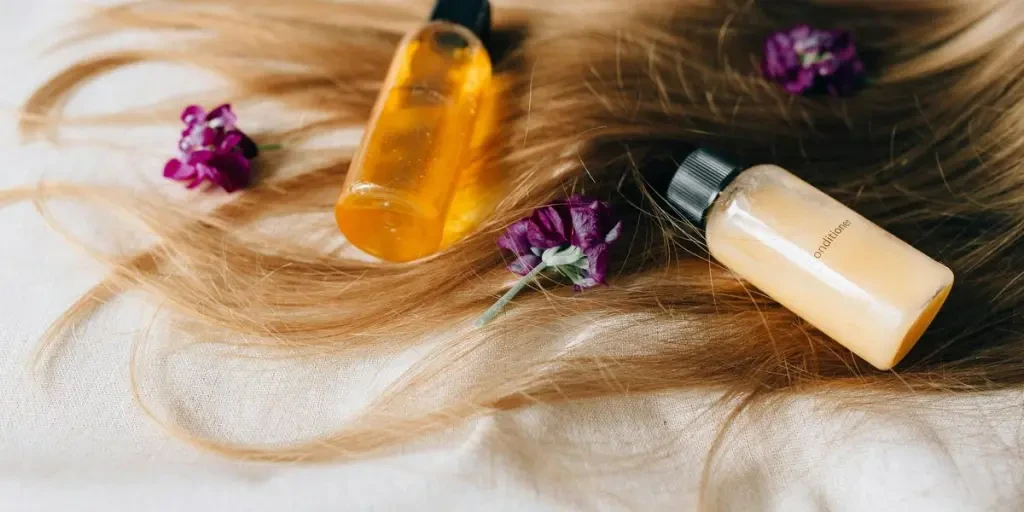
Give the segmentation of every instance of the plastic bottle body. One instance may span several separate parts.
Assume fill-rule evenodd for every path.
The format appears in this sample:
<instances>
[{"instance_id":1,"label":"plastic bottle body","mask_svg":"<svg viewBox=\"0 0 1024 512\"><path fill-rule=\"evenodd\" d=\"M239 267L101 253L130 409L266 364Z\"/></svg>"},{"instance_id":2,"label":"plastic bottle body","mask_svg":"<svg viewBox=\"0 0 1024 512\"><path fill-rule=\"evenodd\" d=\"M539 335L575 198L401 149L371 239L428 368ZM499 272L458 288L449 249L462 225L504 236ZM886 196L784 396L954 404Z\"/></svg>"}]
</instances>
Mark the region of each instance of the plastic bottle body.
<instances>
[{"instance_id":1,"label":"plastic bottle body","mask_svg":"<svg viewBox=\"0 0 1024 512\"><path fill-rule=\"evenodd\" d=\"M945 301L954 281L952 271L782 168L764 164L741 172L723 191L710 210L706 220L707 242L712 256L772 298L879 369L888 369L898 363L919 339Z\"/></svg>"},{"instance_id":2,"label":"plastic bottle body","mask_svg":"<svg viewBox=\"0 0 1024 512\"><path fill-rule=\"evenodd\" d=\"M399 48L358 150L351 164L343 190L334 210L338 226L349 242L366 252L383 260L399 262L414 260L428 255L440 248L446 218L459 176L471 157L470 146L477 125L476 119L492 76L490 59L480 40L466 28L446 22L433 22L408 36Z\"/></svg>"},{"instance_id":3,"label":"plastic bottle body","mask_svg":"<svg viewBox=\"0 0 1024 512\"><path fill-rule=\"evenodd\" d=\"M500 101L501 88L497 86L499 77L495 76L490 89L483 97L479 111L473 140L470 145L470 157L465 159L466 164L459 178L445 222L441 248L445 248L461 240L480 224L494 209L507 189L507 173L501 168L500 163L495 157L502 144L500 138L504 134L497 126L498 120L503 113Z\"/></svg>"}]
</instances>

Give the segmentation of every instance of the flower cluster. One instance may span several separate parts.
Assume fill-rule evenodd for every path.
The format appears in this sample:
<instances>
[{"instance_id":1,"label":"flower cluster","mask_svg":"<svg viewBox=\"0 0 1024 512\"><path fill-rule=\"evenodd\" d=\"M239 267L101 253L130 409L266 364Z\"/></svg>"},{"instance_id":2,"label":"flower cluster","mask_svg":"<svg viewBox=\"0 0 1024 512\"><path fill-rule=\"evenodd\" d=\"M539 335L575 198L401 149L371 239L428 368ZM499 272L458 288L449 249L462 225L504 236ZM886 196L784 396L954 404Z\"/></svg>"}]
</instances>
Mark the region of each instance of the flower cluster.
<instances>
[{"instance_id":1,"label":"flower cluster","mask_svg":"<svg viewBox=\"0 0 1024 512\"><path fill-rule=\"evenodd\" d=\"M864 79L865 67L859 56L851 34L842 30L823 30L804 25L799 25L787 30L774 33L765 40L762 70L765 78L776 82L792 94L801 94L823 90L834 96L847 96L852 94Z\"/></svg>"},{"instance_id":2,"label":"flower cluster","mask_svg":"<svg viewBox=\"0 0 1024 512\"><path fill-rule=\"evenodd\" d=\"M230 192L246 187L252 180L251 160L258 155L258 146L236 126L237 118L229 105L222 105L208 113L202 107L191 105L183 111L181 117L186 126L181 135L178 147L180 157L168 161L164 169L164 177L177 181L188 182L187 188L195 188L207 181Z\"/></svg>"},{"instance_id":3,"label":"flower cluster","mask_svg":"<svg viewBox=\"0 0 1024 512\"><path fill-rule=\"evenodd\" d=\"M605 283L608 264L608 246L620 237L622 230L622 222L616 218L607 203L575 194L566 201L545 206L534 211L531 216L513 223L497 241L498 246L512 252L516 258L508 266L508 270L523 277L493 306L478 320L477 325L482 325L490 321L520 291L543 271L549 269L569 279L577 291Z\"/></svg>"},{"instance_id":4,"label":"flower cluster","mask_svg":"<svg viewBox=\"0 0 1024 512\"><path fill-rule=\"evenodd\" d=\"M572 281L577 290L604 284L607 270L608 245L618 239L623 223L615 220L607 203L575 195L565 202L549 205L535 210L531 216L520 220L510 226L498 240L498 246L512 252L517 258L508 267L510 271L522 276L527 275L548 258L547 267L556 269ZM568 249L575 249L576 258L568 264L552 265L550 260L554 254L564 253Z\"/></svg>"}]
</instances>

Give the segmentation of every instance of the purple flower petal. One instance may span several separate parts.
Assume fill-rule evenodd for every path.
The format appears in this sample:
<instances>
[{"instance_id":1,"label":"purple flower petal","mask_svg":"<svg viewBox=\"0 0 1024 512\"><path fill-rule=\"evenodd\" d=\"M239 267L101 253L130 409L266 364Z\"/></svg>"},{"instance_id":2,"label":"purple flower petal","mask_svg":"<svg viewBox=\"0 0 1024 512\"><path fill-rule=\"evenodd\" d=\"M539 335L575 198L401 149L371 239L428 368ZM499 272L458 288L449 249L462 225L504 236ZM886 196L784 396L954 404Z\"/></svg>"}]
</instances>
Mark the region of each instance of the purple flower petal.
<instances>
[{"instance_id":1,"label":"purple flower petal","mask_svg":"<svg viewBox=\"0 0 1024 512\"><path fill-rule=\"evenodd\" d=\"M207 162L213 158L217 154L213 151L209 150L196 150L187 154L185 158L185 163L189 165L195 165Z\"/></svg>"},{"instance_id":2,"label":"purple flower petal","mask_svg":"<svg viewBox=\"0 0 1024 512\"><path fill-rule=\"evenodd\" d=\"M213 128L227 130L234 130L237 122L237 117L233 112L230 104L223 104L210 112L206 118L206 123Z\"/></svg>"},{"instance_id":3,"label":"purple flower petal","mask_svg":"<svg viewBox=\"0 0 1024 512\"><path fill-rule=\"evenodd\" d=\"M800 24L792 27L786 36L795 42L796 41L806 40L812 36L813 30L808 24Z\"/></svg>"},{"instance_id":4,"label":"purple flower petal","mask_svg":"<svg viewBox=\"0 0 1024 512\"><path fill-rule=\"evenodd\" d=\"M181 154L179 158L168 162L164 170L164 175L169 178L188 182L187 188L196 188L208 181L230 192L249 185L253 179L250 159L257 157L258 148L250 138L236 128L237 118L228 103L208 113L200 106L192 105L185 108L180 117L186 125L178 144Z\"/></svg>"},{"instance_id":5,"label":"purple flower petal","mask_svg":"<svg viewBox=\"0 0 1024 512\"><path fill-rule=\"evenodd\" d=\"M538 226L542 228L547 233L555 236L567 238L568 227L565 216L565 205L552 205L537 210L534 215L534 219Z\"/></svg>"},{"instance_id":6,"label":"purple flower petal","mask_svg":"<svg viewBox=\"0 0 1024 512\"><path fill-rule=\"evenodd\" d=\"M812 91L823 90L835 95L851 95L864 77L864 67L858 56L852 36L844 30L823 30L804 25L798 25L786 31L776 32L766 38L763 46L762 73L766 79L776 82L787 91L794 94L802 94Z\"/></svg>"},{"instance_id":7,"label":"purple flower petal","mask_svg":"<svg viewBox=\"0 0 1024 512\"><path fill-rule=\"evenodd\" d=\"M178 159L172 159L167 162L164 169L163 175L167 178L180 181L189 179L195 175L195 169Z\"/></svg>"},{"instance_id":8,"label":"purple flower petal","mask_svg":"<svg viewBox=\"0 0 1024 512\"><path fill-rule=\"evenodd\" d=\"M556 247L570 243L570 230L571 225L564 205L551 205L534 210L527 235L531 246L543 249Z\"/></svg>"},{"instance_id":9,"label":"purple flower petal","mask_svg":"<svg viewBox=\"0 0 1024 512\"><path fill-rule=\"evenodd\" d=\"M215 155L207 164L211 170L209 180L229 193L249 185L251 178L251 164L241 153L232 151Z\"/></svg>"},{"instance_id":10,"label":"purple flower petal","mask_svg":"<svg viewBox=\"0 0 1024 512\"><path fill-rule=\"evenodd\" d=\"M243 139L242 133L238 131L232 131L224 134L220 141L217 142L216 147L219 152L225 152L233 149L240 144Z\"/></svg>"},{"instance_id":11,"label":"purple flower petal","mask_svg":"<svg viewBox=\"0 0 1024 512\"><path fill-rule=\"evenodd\" d=\"M212 169L204 163L200 163L194 166L195 172L194 176L192 178L192 182L185 188L192 189L196 188L210 177L213 173Z\"/></svg>"},{"instance_id":12,"label":"purple flower petal","mask_svg":"<svg viewBox=\"0 0 1024 512\"><path fill-rule=\"evenodd\" d=\"M577 291L604 283L607 275L608 261L608 244L620 238L623 224L615 217L608 203L575 194L562 203L556 203L539 208L530 216L510 225L497 241L498 246L516 255L516 259L508 265L508 269L517 275L524 276L543 262L570 280ZM555 247L561 248L553 253L544 252Z\"/></svg>"},{"instance_id":13,"label":"purple flower petal","mask_svg":"<svg viewBox=\"0 0 1024 512\"><path fill-rule=\"evenodd\" d=\"M573 229L572 238L572 244L585 250L596 244L602 243L605 234L601 232L599 214L598 210L599 202L595 201L590 204L579 204L571 208L570 213L572 220Z\"/></svg>"},{"instance_id":14,"label":"purple flower petal","mask_svg":"<svg viewBox=\"0 0 1024 512\"><path fill-rule=\"evenodd\" d=\"M814 71L810 69L798 69L794 73L784 85L785 89L789 92L795 94L801 94L807 91L813 87L816 75Z\"/></svg>"},{"instance_id":15,"label":"purple flower petal","mask_svg":"<svg viewBox=\"0 0 1024 512\"><path fill-rule=\"evenodd\" d=\"M205 110L201 106L191 105L184 109L181 115L181 120L190 127L198 123L205 121L207 114Z\"/></svg>"},{"instance_id":16,"label":"purple flower petal","mask_svg":"<svg viewBox=\"0 0 1024 512\"><path fill-rule=\"evenodd\" d=\"M621 221L616 220L612 211L607 203L591 198L580 196L574 196L569 199L571 217L573 226L572 243L584 250L598 244L609 243L617 239L620 235L622 227Z\"/></svg>"},{"instance_id":17,"label":"purple flower petal","mask_svg":"<svg viewBox=\"0 0 1024 512\"><path fill-rule=\"evenodd\" d=\"M842 66L842 62L832 56L821 60L816 63L809 66L810 69L813 73L813 75L826 77L833 74Z\"/></svg>"},{"instance_id":18,"label":"purple flower petal","mask_svg":"<svg viewBox=\"0 0 1024 512\"><path fill-rule=\"evenodd\" d=\"M519 255L516 260L509 264L507 268L512 272L523 277L528 274L541 263L541 258L532 254Z\"/></svg>"},{"instance_id":19,"label":"purple flower petal","mask_svg":"<svg viewBox=\"0 0 1024 512\"><path fill-rule=\"evenodd\" d=\"M531 222L530 219L522 219L509 226L503 234L498 238L497 245L501 248L513 252L515 255L520 256L531 254L529 240L527 236Z\"/></svg>"},{"instance_id":20,"label":"purple flower petal","mask_svg":"<svg viewBox=\"0 0 1024 512\"><path fill-rule=\"evenodd\" d=\"M179 144L179 148L184 151L188 151L205 148L213 145L217 137L216 131L201 124L197 124L188 128L183 132L181 140Z\"/></svg>"},{"instance_id":21,"label":"purple flower petal","mask_svg":"<svg viewBox=\"0 0 1024 512\"><path fill-rule=\"evenodd\" d=\"M608 248L606 244L598 244L584 251L588 262L588 277L593 280L596 284L605 284L608 262L607 252Z\"/></svg>"}]
</instances>

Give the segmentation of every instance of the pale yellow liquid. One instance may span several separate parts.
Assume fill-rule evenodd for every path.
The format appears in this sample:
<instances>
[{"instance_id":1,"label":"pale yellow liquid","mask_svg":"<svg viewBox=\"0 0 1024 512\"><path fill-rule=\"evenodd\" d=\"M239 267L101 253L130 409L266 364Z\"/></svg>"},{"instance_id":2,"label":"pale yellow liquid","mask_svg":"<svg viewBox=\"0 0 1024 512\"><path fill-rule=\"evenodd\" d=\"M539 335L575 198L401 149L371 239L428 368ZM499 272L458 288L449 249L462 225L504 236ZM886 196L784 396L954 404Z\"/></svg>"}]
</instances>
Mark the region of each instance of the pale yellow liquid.
<instances>
[{"instance_id":1,"label":"pale yellow liquid","mask_svg":"<svg viewBox=\"0 0 1024 512\"><path fill-rule=\"evenodd\" d=\"M709 249L713 257L796 314L879 369L888 369L897 364L920 338L944 302L954 281L952 271L780 167L764 165L745 170L726 188L709 213L706 226Z\"/></svg>"},{"instance_id":2,"label":"pale yellow liquid","mask_svg":"<svg viewBox=\"0 0 1024 512\"><path fill-rule=\"evenodd\" d=\"M437 21L410 35L399 49L361 144L351 164L344 188L335 208L336 219L340 230L350 243L370 254L385 260L399 262L415 260L435 252L441 245L445 222L460 175L469 164L477 117L492 75L490 59L481 42L465 28Z\"/></svg>"}]
</instances>

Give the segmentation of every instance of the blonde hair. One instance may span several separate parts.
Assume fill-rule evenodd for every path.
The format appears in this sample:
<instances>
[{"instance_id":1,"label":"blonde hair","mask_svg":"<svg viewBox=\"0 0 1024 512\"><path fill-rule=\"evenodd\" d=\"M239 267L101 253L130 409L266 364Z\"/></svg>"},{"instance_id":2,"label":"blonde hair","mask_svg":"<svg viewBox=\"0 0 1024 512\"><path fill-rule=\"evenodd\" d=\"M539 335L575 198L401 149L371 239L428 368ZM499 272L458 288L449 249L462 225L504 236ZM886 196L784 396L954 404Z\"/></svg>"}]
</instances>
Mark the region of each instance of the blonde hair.
<instances>
[{"instance_id":1,"label":"blonde hair","mask_svg":"<svg viewBox=\"0 0 1024 512\"><path fill-rule=\"evenodd\" d=\"M50 79L26 102L21 128L28 137L57 133L62 103L78 84L114 69L147 60L168 60L218 72L231 86L227 99L238 105L268 99L317 116L299 128L254 134L261 142L281 142L289 149L260 161L262 181L209 212L197 213L179 204L106 189L66 184L3 192L4 200L78 199L125 211L159 238L155 246L135 254L96 254L111 263L111 273L56 321L44 339L51 345L117 293L139 288L177 312L200 338L285 355L386 355L421 346L430 352L346 425L314 439L282 445L254 446L208 437L167 422L167 428L193 443L232 456L266 460L319 460L374 455L429 437L474 418L526 406L701 387L723 389L736 417L753 405L800 393L837 389L898 394L972 392L1019 386L1024 380L1024 341L1017 321L1024 288L1015 285L1024 268L1024 36L1024 6L1014 0L965 0L905 3L880 0L823 0L798 7L675 0L624 8L621 2L568 2L555 17L541 7L496 11L497 38L515 41L497 63L501 126L480 167L503 177L504 196L475 232L435 256L407 265L369 263L255 228L266 221L299 213L318 214L301 229L326 241L337 235L330 212L348 165L347 151L312 153L299 149L307 140L364 123L401 34L421 21L428 6L371 6L323 1L206 0L185 2L148 2L101 10L80 25L79 38L141 28L174 37L174 47L123 50L93 57ZM959 284L930 331L896 372L877 372L709 259L698 231L659 208L644 173L681 144L709 144L752 162L784 165L954 270ZM627 232L614 254L609 287L578 294L552 283L518 296L506 314L481 330L468 324L515 281L494 241L503 228L538 205L579 190L611 200L625 218ZM854 31L875 81L853 99L792 97L758 76L757 57L764 35L797 22L841 25ZM171 122L180 104L159 104L149 112ZM105 116L76 121L116 123L133 116ZM189 220L167 224L169 210ZM286 165L302 169L284 177Z\"/></svg>"}]
</instances>

